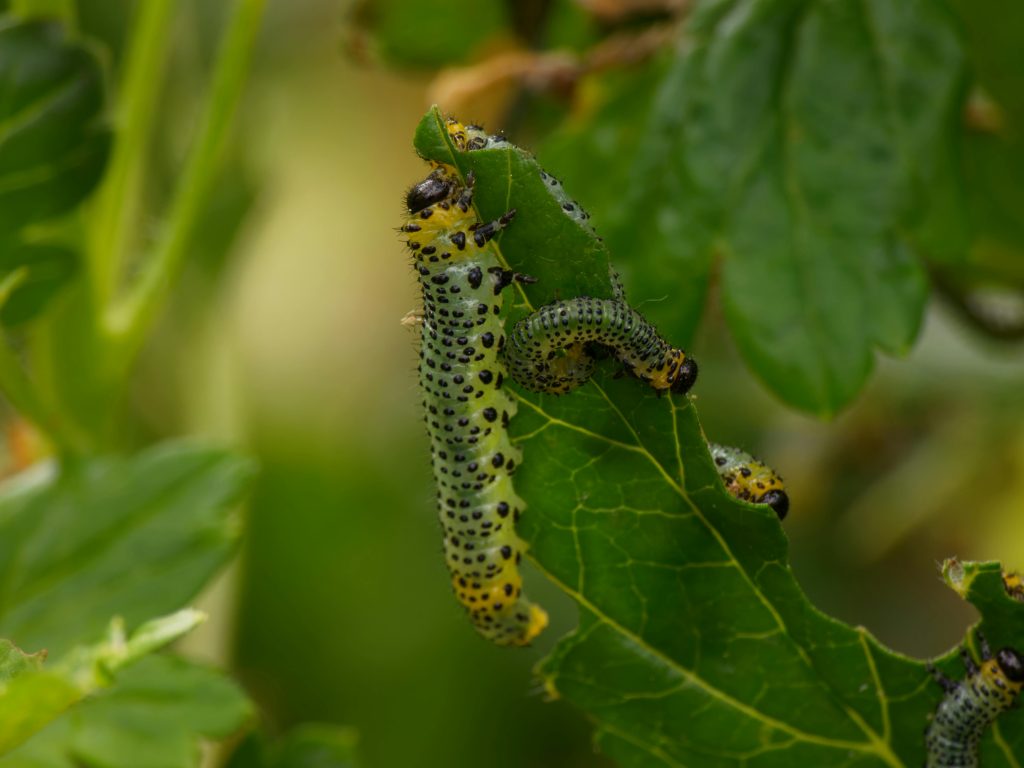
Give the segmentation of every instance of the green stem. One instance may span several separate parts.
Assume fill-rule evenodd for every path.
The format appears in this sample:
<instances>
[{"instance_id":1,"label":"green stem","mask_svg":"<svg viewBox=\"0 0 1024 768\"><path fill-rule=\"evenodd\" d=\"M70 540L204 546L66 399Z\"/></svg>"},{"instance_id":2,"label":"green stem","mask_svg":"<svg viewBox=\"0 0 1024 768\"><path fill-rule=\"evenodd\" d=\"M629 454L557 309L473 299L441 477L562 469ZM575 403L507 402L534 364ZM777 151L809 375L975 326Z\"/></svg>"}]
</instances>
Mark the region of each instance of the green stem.
<instances>
[{"instance_id":1,"label":"green stem","mask_svg":"<svg viewBox=\"0 0 1024 768\"><path fill-rule=\"evenodd\" d=\"M105 309L116 292L123 265L125 250L132 237L132 225L138 213L139 192L144 175L147 145L154 121L171 25L171 14L176 4L171 0L146 0L138 9L123 70L124 74L118 96L119 112L116 118L116 143L90 222L88 254L94 306Z\"/></svg>"},{"instance_id":2,"label":"green stem","mask_svg":"<svg viewBox=\"0 0 1024 768\"><path fill-rule=\"evenodd\" d=\"M47 436L63 454L74 454L82 447L79 437L56 417L38 396L38 390L29 379L20 361L6 339L0 336L0 391L14 409ZM26 267L21 267L5 276L0 282L0 308L17 288L23 283L29 273Z\"/></svg>"},{"instance_id":3,"label":"green stem","mask_svg":"<svg viewBox=\"0 0 1024 768\"><path fill-rule=\"evenodd\" d=\"M110 308L105 319L107 328L118 344L113 373L118 376L130 365L138 351L157 312L163 304L180 270L197 218L207 198L218 164L220 152L242 91L254 42L259 29L265 0L238 0L222 44L197 137L188 159L161 237L131 292L123 301Z\"/></svg>"}]
</instances>

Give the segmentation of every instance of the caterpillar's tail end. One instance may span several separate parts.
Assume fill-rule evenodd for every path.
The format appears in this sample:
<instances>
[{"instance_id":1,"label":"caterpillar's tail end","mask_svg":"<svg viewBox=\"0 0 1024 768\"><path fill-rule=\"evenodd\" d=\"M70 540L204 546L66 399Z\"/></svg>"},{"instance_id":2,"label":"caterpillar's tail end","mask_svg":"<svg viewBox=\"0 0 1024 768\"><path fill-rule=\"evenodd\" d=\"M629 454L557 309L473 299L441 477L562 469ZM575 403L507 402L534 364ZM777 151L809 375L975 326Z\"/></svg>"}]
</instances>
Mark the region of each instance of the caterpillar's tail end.
<instances>
[{"instance_id":1,"label":"caterpillar's tail end","mask_svg":"<svg viewBox=\"0 0 1024 768\"><path fill-rule=\"evenodd\" d=\"M513 646L527 646L548 626L548 614L539 606L520 598L505 614L500 616L492 623L477 623L477 629L485 637L498 645Z\"/></svg>"},{"instance_id":2,"label":"caterpillar's tail end","mask_svg":"<svg viewBox=\"0 0 1024 768\"><path fill-rule=\"evenodd\" d=\"M529 609L529 620L526 626L522 639L516 642L517 645L527 645L543 631L547 627L549 619L545 610L536 604L530 604Z\"/></svg>"}]
</instances>

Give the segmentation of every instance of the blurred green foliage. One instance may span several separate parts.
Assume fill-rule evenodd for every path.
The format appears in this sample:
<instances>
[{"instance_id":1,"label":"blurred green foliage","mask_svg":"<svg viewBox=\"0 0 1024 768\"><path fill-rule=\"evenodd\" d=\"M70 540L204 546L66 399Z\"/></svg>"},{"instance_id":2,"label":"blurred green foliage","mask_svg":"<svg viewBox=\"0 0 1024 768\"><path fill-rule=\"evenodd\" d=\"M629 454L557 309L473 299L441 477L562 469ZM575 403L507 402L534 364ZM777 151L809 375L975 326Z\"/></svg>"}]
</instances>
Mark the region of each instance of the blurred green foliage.
<instances>
[{"instance_id":1,"label":"blurred green foliage","mask_svg":"<svg viewBox=\"0 0 1024 768\"><path fill-rule=\"evenodd\" d=\"M976 616L933 576L932 563L952 554L1024 564L1022 376L1015 339L1024 336L1020 127L1021 15L996 3L705 0L693 4L558 0L456 4L394 0L271 2L253 55L263 4L14 0L0 5L13 13L0 24L0 261L0 388L20 418L9 420L9 472L52 451L57 458L7 482L0 497L0 635L0 679L47 685L59 708L89 695L0 762L3 766L197 766L201 741L229 739L206 763L239 766L544 765L609 765L590 745L583 710L597 723L601 748L626 765L660 764L650 748L705 765L701 743L726 726L658 732L663 700L689 707L688 688L653 697L658 683L698 671L725 686L725 666L685 657L697 637L728 639L736 614L671 601L698 586L685 578L670 585L659 567L711 549L702 534L675 535L691 502L748 568L786 554L775 520L723 498L705 461L692 405L676 410L677 432L661 432L669 402L650 400L632 381L601 381L576 397L522 406L514 427L526 440L524 528L545 575L530 569L528 589L552 612L553 624L535 649L511 654L478 642L450 598L432 513L427 454L417 423L413 344L396 320L415 305L415 286L392 229L401 221L400 190L425 173L408 142L430 98L531 148L589 210L603 243L570 230L530 184L535 163L517 155L511 190L493 156L456 158L477 173L480 211L502 213L509 195L525 200L502 245L507 257L541 279L520 302L603 289L608 259L624 276L628 298L701 361L696 405L709 435L758 450L786 476L794 507L786 526L795 576L813 603L912 654L943 654ZM921 745L909 738L938 696L915 663L816 615L787 576L751 589L784 617L811 616L789 645L757 642L739 661L747 681L798 647L809 654L781 676L831 690L876 733L884 733L879 701L853 688L870 656L887 693L913 688L889 710L895 754L913 764ZM186 642L191 653L232 665L261 714L221 672L168 655L147 656L88 690L59 681L73 650L107 647L113 615L124 616L127 637L155 616L181 608L231 555L241 532L233 507L250 481L249 461L191 444L148 447L185 432L244 444L263 466L245 517L244 554L231 577L203 598L212 618ZM955 580L997 642L1019 642L1019 617L989 565ZM641 452L614 446L605 456L577 425L640 443L655 456L674 433L687 447L685 493L674 493ZM581 595L581 626L541 669L565 700L547 703L529 670L574 624ZM638 624L626 572L669 625ZM828 655L815 632L827 627L865 646ZM1001 728L1005 749L1020 752L1020 729ZM983 765L1006 764L997 744L986 742ZM874 362L875 352L908 354L906 363ZM822 426L778 404L834 418ZM789 765L799 743L771 753ZM825 726L826 706L801 721Z\"/></svg>"}]
</instances>

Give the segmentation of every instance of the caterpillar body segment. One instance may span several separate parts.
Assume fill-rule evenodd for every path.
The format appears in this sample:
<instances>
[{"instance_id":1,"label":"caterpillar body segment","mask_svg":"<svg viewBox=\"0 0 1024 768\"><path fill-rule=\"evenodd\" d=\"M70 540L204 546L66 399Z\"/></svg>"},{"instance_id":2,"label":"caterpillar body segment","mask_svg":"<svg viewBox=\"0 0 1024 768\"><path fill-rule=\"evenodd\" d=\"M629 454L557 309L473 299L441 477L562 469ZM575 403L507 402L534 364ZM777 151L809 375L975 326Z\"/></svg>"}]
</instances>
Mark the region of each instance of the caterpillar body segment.
<instances>
[{"instance_id":1,"label":"caterpillar body segment","mask_svg":"<svg viewBox=\"0 0 1024 768\"><path fill-rule=\"evenodd\" d=\"M454 591L480 634L500 645L527 645L547 625L547 613L524 597L518 565L527 545L516 535L515 524L525 505L513 488L512 476L522 454L509 440L507 426L516 405L501 387L507 372L500 353L506 339L501 316L502 290L514 276L500 265L491 239L512 221L515 210L487 224L478 220L472 206L472 183L463 184L453 168L438 164L425 179L411 188L406 196L407 218L402 228L413 257L423 299L419 376L431 449L440 520L444 531L444 549Z\"/></svg>"},{"instance_id":2,"label":"caterpillar body segment","mask_svg":"<svg viewBox=\"0 0 1024 768\"><path fill-rule=\"evenodd\" d=\"M977 768L979 764L979 752L981 740L985 732L1002 713L1013 707L1024 685L1024 654L1012 648L1005 647L992 654L987 641L978 633L982 662L977 664L966 649L961 649L961 655L967 674L963 680L955 681L947 677L929 664L928 669L945 694L924 734L927 751L926 768Z\"/></svg>"},{"instance_id":3,"label":"caterpillar body segment","mask_svg":"<svg viewBox=\"0 0 1024 768\"><path fill-rule=\"evenodd\" d=\"M696 380L697 363L681 349L673 346L659 335L656 329L623 300L579 297L547 304L517 323L510 335L505 355L512 377L529 390L559 394L564 394L584 383L592 375L594 363L587 345L600 345L611 351L631 373L659 392L670 391L680 394L687 392Z\"/></svg>"}]
</instances>

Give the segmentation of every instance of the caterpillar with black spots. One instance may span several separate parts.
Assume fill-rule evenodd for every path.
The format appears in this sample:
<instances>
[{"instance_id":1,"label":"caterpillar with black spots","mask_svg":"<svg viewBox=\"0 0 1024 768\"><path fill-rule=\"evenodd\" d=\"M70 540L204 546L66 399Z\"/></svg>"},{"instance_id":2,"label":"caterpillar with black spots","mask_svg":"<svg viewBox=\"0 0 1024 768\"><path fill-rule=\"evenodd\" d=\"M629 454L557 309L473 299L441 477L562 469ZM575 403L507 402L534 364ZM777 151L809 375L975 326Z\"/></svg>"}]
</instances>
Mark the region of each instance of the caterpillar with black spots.
<instances>
[{"instance_id":1,"label":"caterpillar with black spots","mask_svg":"<svg viewBox=\"0 0 1024 768\"><path fill-rule=\"evenodd\" d=\"M514 326L505 353L511 377L528 390L563 395L585 383L594 373L595 359L590 349L595 345L609 349L632 374L659 392L670 391L681 395L691 388L697 376L697 363L683 350L673 346L663 339L652 325L626 303L617 277L613 275L616 299L578 298L554 302L532 313ZM736 498L756 504L765 504L773 508L780 521L787 516L789 501L781 476L763 462L738 448L708 443L717 470L727 491Z\"/></svg>"},{"instance_id":2,"label":"caterpillar with black spots","mask_svg":"<svg viewBox=\"0 0 1024 768\"><path fill-rule=\"evenodd\" d=\"M961 657L967 673L962 681L952 680L928 663L928 670L946 693L925 732L925 742L927 751L926 768L976 768L979 764L979 746L985 730L991 726L998 716L1012 707L1024 686L1024 654L1010 647L1003 647L993 655L985 638L979 632L978 637L982 660L980 666L965 648L961 648Z\"/></svg>"},{"instance_id":3,"label":"caterpillar with black spots","mask_svg":"<svg viewBox=\"0 0 1024 768\"><path fill-rule=\"evenodd\" d=\"M514 400L501 388L507 372L501 354L505 341L501 291L519 277L501 266L491 239L513 221L514 209L487 224L478 220L472 206L473 178L462 181L453 167L436 163L433 171L406 194L407 221L402 228L412 253L423 297L419 374L437 492L439 515L444 533L444 549L454 591L480 635L501 645L526 645L548 624L545 611L522 596L522 581L518 566L526 546L514 529L525 504L513 488L512 475L522 456L511 442L506 428L516 409Z\"/></svg>"},{"instance_id":4,"label":"caterpillar with black spots","mask_svg":"<svg viewBox=\"0 0 1024 768\"><path fill-rule=\"evenodd\" d=\"M664 340L653 326L624 301L618 288L619 297L610 299L583 297L553 302L535 311L514 326L505 354L511 376L520 384L531 391L564 394L586 382L594 371L594 359L589 348L597 344L611 351L630 373L659 392L686 393L695 382L698 370L696 362L681 349Z\"/></svg>"},{"instance_id":5,"label":"caterpillar with black spots","mask_svg":"<svg viewBox=\"0 0 1024 768\"><path fill-rule=\"evenodd\" d=\"M782 479L777 472L760 460L738 448L709 442L708 446L717 470L727 491L736 498L755 504L766 504L774 511L780 521L786 518L789 508L789 498Z\"/></svg>"}]
</instances>

